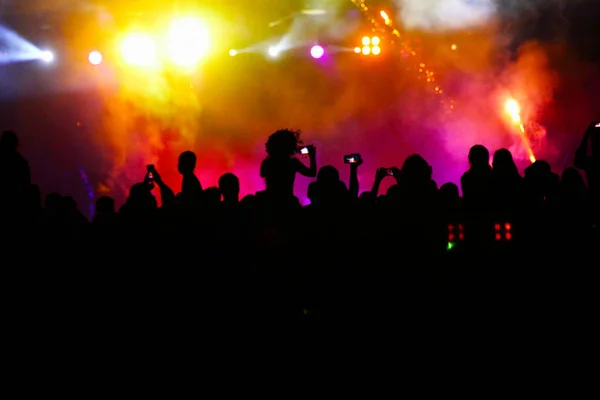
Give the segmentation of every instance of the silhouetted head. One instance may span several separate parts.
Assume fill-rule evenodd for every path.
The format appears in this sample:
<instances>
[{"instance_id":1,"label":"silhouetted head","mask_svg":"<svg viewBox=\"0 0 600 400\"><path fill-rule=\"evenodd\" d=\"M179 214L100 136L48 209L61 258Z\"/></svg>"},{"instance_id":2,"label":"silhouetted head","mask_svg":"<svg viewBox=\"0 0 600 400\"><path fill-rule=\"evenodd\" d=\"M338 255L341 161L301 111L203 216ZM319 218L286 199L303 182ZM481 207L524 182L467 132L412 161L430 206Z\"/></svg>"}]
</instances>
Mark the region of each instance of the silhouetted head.
<instances>
[{"instance_id":1,"label":"silhouetted head","mask_svg":"<svg viewBox=\"0 0 600 400\"><path fill-rule=\"evenodd\" d=\"M458 199L459 197L459 190L457 185L451 182L449 182L442 185L439 190L440 197L445 201L453 201Z\"/></svg>"},{"instance_id":2,"label":"silhouetted head","mask_svg":"<svg viewBox=\"0 0 600 400\"><path fill-rule=\"evenodd\" d=\"M285 129L283 130L279 130L269 136L265 146L268 155L274 157L282 158L289 157L296 153L297 153L300 142L300 131L296 131Z\"/></svg>"},{"instance_id":3,"label":"silhouetted head","mask_svg":"<svg viewBox=\"0 0 600 400\"><path fill-rule=\"evenodd\" d=\"M317 182L320 184L329 185L336 184L340 179L339 171L333 166L328 165L320 168L317 175Z\"/></svg>"},{"instance_id":4,"label":"silhouetted head","mask_svg":"<svg viewBox=\"0 0 600 400\"><path fill-rule=\"evenodd\" d=\"M65 211L69 213L73 213L78 212L78 208L76 202L72 196L65 196L62 203Z\"/></svg>"},{"instance_id":5,"label":"silhouetted head","mask_svg":"<svg viewBox=\"0 0 600 400\"><path fill-rule=\"evenodd\" d=\"M197 159L195 153L191 151L186 151L181 153L178 160L178 169L179 173L183 175L186 174L190 174L194 172L196 165Z\"/></svg>"},{"instance_id":6,"label":"silhouetted head","mask_svg":"<svg viewBox=\"0 0 600 400\"><path fill-rule=\"evenodd\" d=\"M103 197L98 198L96 202L96 213L99 214L111 214L115 213L115 204L114 200L110 197L106 196L101 196Z\"/></svg>"},{"instance_id":7,"label":"silhouetted head","mask_svg":"<svg viewBox=\"0 0 600 400\"><path fill-rule=\"evenodd\" d=\"M518 169L509 150L503 148L498 150L494 153L493 160L492 164L494 172L498 173L502 175L511 175L518 174Z\"/></svg>"},{"instance_id":8,"label":"silhouetted head","mask_svg":"<svg viewBox=\"0 0 600 400\"><path fill-rule=\"evenodd\" d=\"M11 131L4 131L0 139L0 150L7 151L16 151L18 147L19 143L18 137L17 136L15 132Z\"/></svg>"},{"instance_id":9,"label":"silhouetted head","mask_svg":"<svg viewBox=\"0 0 600 400\"><path fill-rule=\"evenodd\" d=\"M537 160L532 164L525 169L525 176L529 178L539 178L548 177L551 173L551 167L549 163L545 161L541 160Z\"/></svg>"},{"instance_id":10,"label":"silhouetted head","mask_svg":"<svg viewBox=\"0 0 600 400\"><path fill-rule=\"evenodd\" d=\"M360 194L359 199L359 203L361 207L368 207L366 208L374 207L376 203L376 198L372 192L370 191L365 191Z\"/></svg>"},{"instance_id":11,"label":"silhouetted head","mask_svg":"<svg viewBox=\"0 0 600 400\"><path fill-rule=\"evenodd\" d=\"M127 200L127 204L131 207L138 209L151 210L157 208L157 203L155 198L151 191L151 187L146 183L141 182L133 185L130 190L129 196Z\"/></svg>"},{"instance_id":12,"label":"silhouetted head","mask_svg":"<svg viewBox=\"0 0 600 400\"><path fill-rule=\"evenodd\" d=\"M427 182L431 180L432 172L432 168L423 157L417 154L414 154L406 158L401 170L401 179L414 182Z\"/></svg>"},{"instance_id":13,"label":"silhouetted head","mask_svg":"<svg viewBox=\"0 0 600 400\"><path fill-rule=\"evenodd\" d=\"M239 197L240 187L240 183L238 177L232 173L225 173L219 178L218 183L219 188L223 196L224 200L235 199L237 200Z\"/></svg>"},{"instance_id":14,"label":"silhouetted head","mask_svg":"<svg viewBox=\"0 0 600 400\"><path fill-rule=\"evenodd\" d=\"M468 156L468 160L471 166L477 168L485 167L489 167L489 162L490 156L489 152L485 146L481 145L475 145L471 147Z\"/></svg>"},{"instance_id":15,"label":"silhouetted head","mask_svg":"<svg viewBox=\"0 0 600 400\"><path fill-rule=\"evenodd\" d=\"M209 187L204 190L202 194L204 202L208 205L210 206L214 206L219 204L220 203L222 194L218 187Z\"/></svg>"},{"instance_id":16,"label":"silhouetted head","mask_svg":"<svg viewBox=\"0 0 600 400\"><path fill-rule=\"evenodd\" d=\"M562 191L567 194L582 194L586 192L586 186L584 181L581 175L577 169L571 167L564 170L560 181Z\"/></svg>"}]
</instances>

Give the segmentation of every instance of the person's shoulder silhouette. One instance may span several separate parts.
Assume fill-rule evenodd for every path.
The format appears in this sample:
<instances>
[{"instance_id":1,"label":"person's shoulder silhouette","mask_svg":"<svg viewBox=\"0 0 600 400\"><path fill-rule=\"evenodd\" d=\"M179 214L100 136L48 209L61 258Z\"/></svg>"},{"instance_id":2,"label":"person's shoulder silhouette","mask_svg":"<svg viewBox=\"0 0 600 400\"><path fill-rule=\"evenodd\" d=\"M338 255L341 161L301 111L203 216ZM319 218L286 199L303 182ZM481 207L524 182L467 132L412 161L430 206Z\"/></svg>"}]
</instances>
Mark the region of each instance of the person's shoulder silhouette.
<instances>
[{"instance_id":1,"label":"person's shoulder silhouette","mask_svg":"<svg viewBox=\"0 0 600 400\"><path fill-rule=\"evenodd\" d=\"M0 190L7 192L13 192L16 190L26 188L31 184L31 180L29 164L25 158L18 152L19 142L17 135L11 131L5 131L0 138Z\"/></svg>"}]
</instances>

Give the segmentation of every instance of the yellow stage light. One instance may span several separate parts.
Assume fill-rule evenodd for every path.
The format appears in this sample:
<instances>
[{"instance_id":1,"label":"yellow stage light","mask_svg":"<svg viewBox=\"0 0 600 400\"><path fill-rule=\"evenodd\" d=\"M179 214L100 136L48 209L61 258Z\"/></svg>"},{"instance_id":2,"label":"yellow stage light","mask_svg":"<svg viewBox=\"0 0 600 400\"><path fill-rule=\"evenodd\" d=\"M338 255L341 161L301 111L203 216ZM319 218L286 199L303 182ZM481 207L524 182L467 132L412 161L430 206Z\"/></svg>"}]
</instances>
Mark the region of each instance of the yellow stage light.
<instances>
[{"instance_id":1,"label":"yellow stage light","mask_svg":"<svg viewBox=\"0 0 600 400\"><path fill-rule=\"evenodd\" d=\"M136 33L125 37L121 45L121 51L124 61L128 64L138 66L149 66L155 64L157 60L156 47L154 42L150 36Z\"/></svg>"},{"instance_id":2,"label":"yellow stage light","mask_svg":"<svg viewBox=\"0 0 600 400\"><path fill-rule=\"evenodd\" d=\"M361 53L361 48L359 47L355 47L354 50L355 53L357 54Z\"/></svg>"},{"instance_id":3,"label":"yellow stage light","mask_svg":"<svg viewBox=\"0 0 600 400\"><path fill-rule=\"evenodd\" d=\"M381 51L380 47L378 46L374 46L371 50L372 54L375 55L379 55Z\"/></svg>"},{"instance_id":4,"label":"yellow stage light","mask_svg":"<svg viewBox=\"0 0 600 400\"><path fill-rule=\"evenodd\" d=\"M176 64L183 67L189 67L198 64L207 53L210 48L211 40L207 27L201 20L194 18L179 18L172 21L168 35L168 47L171 59Z\"/></svg>"},{"instance_id":5,"label":"yellow stage light","mask_svg":"<svg viewBox=\"0 0 600 400\"><path fill-rule=\"evenodd\" d=\"M371 51L371 48L368 46L364 46L362 49L362 53L365 55L369 55Z\"/></svg>"},{"instance_id":6,"label":"yellow stage light","mask_svg":"<svg viewBox=\"0 0 600 400\"><path fill-rule=\"evenodd\" d=\"M363 46L367 46L371 43L371 39L368 37L366 36L362 38L362 42Z\"/></svg>"},{"instance_id":7,"label":"yellow stage light","mask_svg":"<svg viewBox=\"0 0 600 400\"><path fill-rule=\"evenodd\" d=\"M374 46L378 46L380 43L380 38L378 37L373 37L371 40L371 44Z\"/></svg>"}]
</instances>

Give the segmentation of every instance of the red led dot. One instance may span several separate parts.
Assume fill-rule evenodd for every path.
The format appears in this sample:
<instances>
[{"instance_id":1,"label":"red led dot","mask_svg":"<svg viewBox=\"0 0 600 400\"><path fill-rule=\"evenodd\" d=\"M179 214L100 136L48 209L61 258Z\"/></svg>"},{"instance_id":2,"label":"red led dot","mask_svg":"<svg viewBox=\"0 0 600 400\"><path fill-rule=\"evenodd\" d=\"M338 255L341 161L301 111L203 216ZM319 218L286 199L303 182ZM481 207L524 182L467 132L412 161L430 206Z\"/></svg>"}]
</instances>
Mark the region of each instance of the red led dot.
<instances>
[{"instance_id":1,"label":"red led dot","mask_svg":"<svg viewBox=\"0 0 600 400\"><path fill-rule=\"evenodd\" d=\"M512 238L512 234L510 233L506 233L506 240L511 240Z\"/></svg>"},{"instance_id":2,"label":"red led dot","mask_svg":"<svg viewBox=\"0 0 600 400\"><path fill-rule=\"evenodd\" d=\"M455 239L455 235L453 234L449 234L448 236L448 240L450 241L454 241Z\"/></svg>"},{"instance_id":3,"label":"red led dot","mask_svg":"<svg viewBox=\"0 0 600 400\"><path fill-rule=\"evenodd\" d=\"M459 240L462 240L460 241L464 240L464 235L465 234L461 233L459 235Z\"/></svg>"},{"instance_id":4,"label":"red led dot","mask_svg":"<svg viewBox=\"0 0 600 400\"><path fill-rule=\"evenodd\" d=\"M511 225L510 223L506 223L505 226L505 230L509 231L510 229L511 231Z\"/></svg>"},{"instance_id":5,"label":"red led dot","mask_svg":"<svg viewBox=\"0 0 600 400\"><path fill-rule=\"evenodd\" d=\"M464 231L464 227L463 224L459 224L458 227L459 227L459 231Z\"/></svg>"},{"instance_id":6,"label":"red led dot","mask_svg":"<svg viewBox=\"0 0 600 400\"><path fill-rule=\"evenodd\" d=\"M498 231L501 229L501 225L499 224L495 224L495 230Z\"/></svg>"},{"instance_id":7,"label":"red led dot","mask_svg":"<svg viewBox=\"0 0 600 400\"><path fill-rule=\"evenodd\" d=\"M495 237L496 237L496 241L498 241L502 240L502 238L501 234L497 233Z\"/></svg>"},{"instance_id":8,"label":"red led dot","mask_svg":"<svg viewBox=\"0 0 600 400\"><path fill-rule=\"evenodd\" d=\"M449 232L453 232L455 227L453 226L455 225L449 224L448 226L448 230Z\"/></svg>"}]
</instances>

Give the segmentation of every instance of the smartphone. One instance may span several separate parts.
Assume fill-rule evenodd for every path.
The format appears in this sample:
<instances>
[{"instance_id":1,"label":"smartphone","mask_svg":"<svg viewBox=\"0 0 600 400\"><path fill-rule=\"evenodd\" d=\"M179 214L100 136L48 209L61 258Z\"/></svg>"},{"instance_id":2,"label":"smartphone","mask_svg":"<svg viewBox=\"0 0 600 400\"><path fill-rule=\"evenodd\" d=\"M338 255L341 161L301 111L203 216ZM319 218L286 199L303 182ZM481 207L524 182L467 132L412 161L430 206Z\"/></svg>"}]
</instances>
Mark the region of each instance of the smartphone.
<instances>
[{"instance_id":1,"label":"smartphone","mask_svg":"<svg viewBox=\"0 0 600 400\"><path fill-rule=\"evenodd\" d=\"M310 153L309 152L308 146L303 146L305 147L300 148L300 154L306 155Z\"/></svg>"},{"instance_id":2,"label":"smartphone","mask_svg":"<svg viewBox=\"0 0 600 400\"><path fill-rule=\"evenodd\" d=\"M390 176L394 176L394 173L392 168L387 168L387 175Z\"/></svg>"},{"instance_id":3,"label":"smartphone","mask_svg":"<svg viewBox=\"0 0 600 400\"><path fill-rule=\"evenodd\" d=\"M151 180L155 177L153 177L153 173L155 170L155 166L152 164L150 164L146 166L147 170L147 177L150 181Z\"/></svg>"},{"instance_id":4,"label":"smartphone","mask_svg":"<svg viewBox=\"0 0 600 400\"><path fill-rule=\"evenodd\" d=\"M347 164L354 164L359 162L360 160L361 162L361 158L360 154L351 154L344 156L344 163Z\"/></svg>"}]
</instances>

